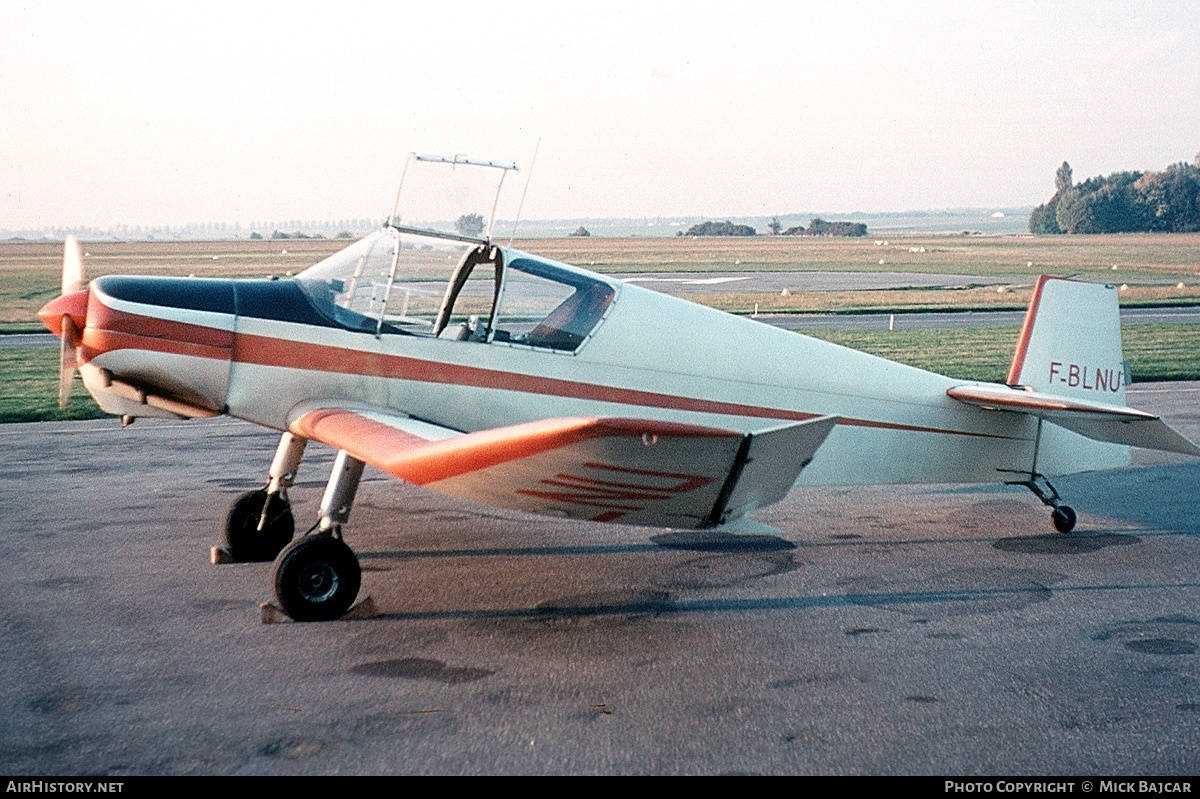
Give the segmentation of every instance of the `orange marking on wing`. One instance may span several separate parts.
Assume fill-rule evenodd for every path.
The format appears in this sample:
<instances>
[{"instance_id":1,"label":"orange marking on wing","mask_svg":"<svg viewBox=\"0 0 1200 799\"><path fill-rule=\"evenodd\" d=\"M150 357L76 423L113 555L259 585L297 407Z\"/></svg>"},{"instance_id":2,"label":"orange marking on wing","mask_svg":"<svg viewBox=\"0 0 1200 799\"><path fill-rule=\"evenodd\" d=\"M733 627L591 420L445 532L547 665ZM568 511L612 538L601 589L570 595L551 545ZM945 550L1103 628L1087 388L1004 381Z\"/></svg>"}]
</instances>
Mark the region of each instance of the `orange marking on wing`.
<instances>
[{"instance_id":1,"label":"orange marking on wing","mask_svg":"<svg viewBox=\"0 0 1200 799\"><path fill-rule=\"evenodd\" d=\"M303 437L317 440L345 450L358 459L381 468L386 455L394 456L398 452L427 444L425 439L367 418L354 412L338 409L317 410L303 415L291 425L292 432Z\"/></svg>"},{"instance_id":2,"label":"orange marking on wing","mask_svg":"<svg viewBox=\"0 0 1200 799\"><path fill-rule=\"evenodd\" d=\"M1059 411L1094 414L1100 416L1113 416L1129 420L1152 420L1158 418L1149 413L1121 406L1102 407L1090 404L1072 402L1066 399L1050 399L1035 393L1012 392L1014 396L1005 396L995 391L975 391L968 387L959 387L946 390L947 395L953 398L976 404L980 403L1026 411Z\"/></svg>"},{"instance_id":3,"label":"orange marking on wing","mask_svg":"<svg viewBox=\"0 0 1200 799\"><path fill-rule=\"evenodd\" d=\"M713 482L713 478L697 475L691 475L636 469L605 464L585 463L587 467L609 470L658 478L664 477L675 481L670 485L635 484L601 480L580 475L561 474L539 481L543 485L571 490L565 491L518 489L516 494L586 506L606 507L624 512L642 510L646 505L631 507L626 503L642 501L657 502L668 500L671 496L690 492Z\"/></svg>"},{"instance_id":4,"label":"orange marking on wing","mask_svg":"<svg viewBox=\"0 0 1200 799\"><path fill-rule=\"evenodd\" d=\"M292 426L293 432L346 450L355 457L413 484L426 485L546 452L588 439L618 436L639 436L645 431L682 436L701 436L730 435L727 431L673 423L622 419L550 419L479 432L432 442L345 409L326 409L303 414Z\"/></svg>"}]
</instances>

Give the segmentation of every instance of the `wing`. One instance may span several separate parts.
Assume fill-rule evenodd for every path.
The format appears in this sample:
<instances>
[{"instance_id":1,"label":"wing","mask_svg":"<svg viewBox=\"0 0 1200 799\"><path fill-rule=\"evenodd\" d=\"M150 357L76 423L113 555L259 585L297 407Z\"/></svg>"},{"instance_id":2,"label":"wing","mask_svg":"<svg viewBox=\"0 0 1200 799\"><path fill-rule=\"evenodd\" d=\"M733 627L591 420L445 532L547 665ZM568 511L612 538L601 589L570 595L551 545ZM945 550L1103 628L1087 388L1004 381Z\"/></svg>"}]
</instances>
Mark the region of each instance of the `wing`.
<instances>
[{"instance_id":1,"label":"wing","mask_svg":"<svg viewBox=\"0 0 1200 799\"><path fill-rule=\"evenodd\" d=\"M971 385L948 389L947 394L954 399L983 408L1028 413L1095 440L1200 456L1200 448L1154 415L1131 408L994 385Z\"/></svg>"},{"instance_id":2,"label":"wing","mask_svg":"<svg viewBox=\"0 0 1200 799\"><path fill-rule=\"evenodd\" d=\"M700 528L723 523L781 499L835 425L837 417L825 417L748 434L713 428L653 420L617 418L573 418L551 419L465 434L380 409L318 403L298 407L291 415L289 427L293 433L328 444L405 481L485 504L556 516L654 526Z\"/></svg>"}]
</instances>

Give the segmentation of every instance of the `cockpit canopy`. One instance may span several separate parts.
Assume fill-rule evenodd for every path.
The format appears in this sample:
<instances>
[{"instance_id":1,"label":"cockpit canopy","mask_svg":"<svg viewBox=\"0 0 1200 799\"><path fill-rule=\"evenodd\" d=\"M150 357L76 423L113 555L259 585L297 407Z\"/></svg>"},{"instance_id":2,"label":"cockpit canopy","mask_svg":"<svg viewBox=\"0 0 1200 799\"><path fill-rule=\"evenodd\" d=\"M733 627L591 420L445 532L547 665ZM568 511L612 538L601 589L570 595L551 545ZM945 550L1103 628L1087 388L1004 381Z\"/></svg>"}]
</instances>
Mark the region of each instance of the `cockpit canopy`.
<instances>
[{"instance_id":1,"label":"cockpit canopy","mask_svg":"<svg viewBox=\"0 0 1200 799\"><path fill-rule=\"evenodd\" d=\"M572 353L586 341L604 317L616 296L616 285L598 275L507 248L494 247L489 244L409 232L387 226L301 273L296 280L321 313L345 329L368 333L414 335L542 348Z\"/></svg>"}]
</instances>

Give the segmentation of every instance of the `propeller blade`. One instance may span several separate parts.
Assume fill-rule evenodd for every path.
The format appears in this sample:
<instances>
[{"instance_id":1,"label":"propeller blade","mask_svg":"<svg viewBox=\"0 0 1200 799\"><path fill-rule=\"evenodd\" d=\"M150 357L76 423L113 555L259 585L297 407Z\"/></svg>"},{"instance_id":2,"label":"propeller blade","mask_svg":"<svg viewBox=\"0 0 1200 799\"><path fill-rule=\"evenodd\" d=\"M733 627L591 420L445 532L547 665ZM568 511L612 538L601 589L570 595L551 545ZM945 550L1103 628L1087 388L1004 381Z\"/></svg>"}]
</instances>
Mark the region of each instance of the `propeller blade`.
<instances>
[{"instance_id":1,"label":"propeller blade","mask_svg":"<svg viewBox=\"0 0 1200 799\"><path fill-rule=\"evenodd\" d=\"M81 290L83 281L82 252L79 243L74 236L70 234L64 242L64 253L62 279L62 294L65 295Z\"/></svg>"},{"instance_id":2,"label":"propeller blade","mask_svg":"<svg viewBox=\"0 0 1200 799\"><path fill-rule=\"evenodd\" d=\"M78 365L77 348L81 338L79 330L73 319L68 315L63 315L62 320L62 335L60 343L60 362L59 405L60 409L66 410L74 380L74 376Z\"/></svg>"}]
</instances>

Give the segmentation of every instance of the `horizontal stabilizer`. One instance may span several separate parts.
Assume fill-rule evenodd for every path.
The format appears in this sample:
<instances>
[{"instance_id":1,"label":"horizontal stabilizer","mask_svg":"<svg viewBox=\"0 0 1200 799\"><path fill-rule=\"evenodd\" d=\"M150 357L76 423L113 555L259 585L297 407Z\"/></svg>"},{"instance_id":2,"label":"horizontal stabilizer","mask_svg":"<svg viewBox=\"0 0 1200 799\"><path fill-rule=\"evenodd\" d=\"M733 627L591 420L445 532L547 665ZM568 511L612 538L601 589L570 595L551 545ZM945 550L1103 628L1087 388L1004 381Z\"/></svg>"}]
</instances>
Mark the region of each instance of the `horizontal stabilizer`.
<instances>
[{"instance_id":1,"label":"horizontal stabilizer","mask_svg":"<svg viewBox=\"0 0 1200 799\"><path fill-rule=\"evenodd\" d=\"M1026 413L1046 420L1091 439L1100 441L1200 456L1200 448L1154 415L1127 407L995 385L968 385L948 389L946 395L965 403L992 410L1003 410Z\"/></svg>"},{"instance_id":2,"label":"horizontal stabilizer","mask_svg":"<svg viewBox=\"0 0 1200 799\"><path fill-rule=\"evenodd\" d=\"M315 407L310 404L292 411L289 428L295 434L321 441L408 482L486 504L563 517L680 528L708 528L778 500L786 493L834 425L837 419L825 417L752 434L655 420L612 418L567 418L546 420L463 434L387 411L357 407Z\"/></svg>"}]
</instances>

